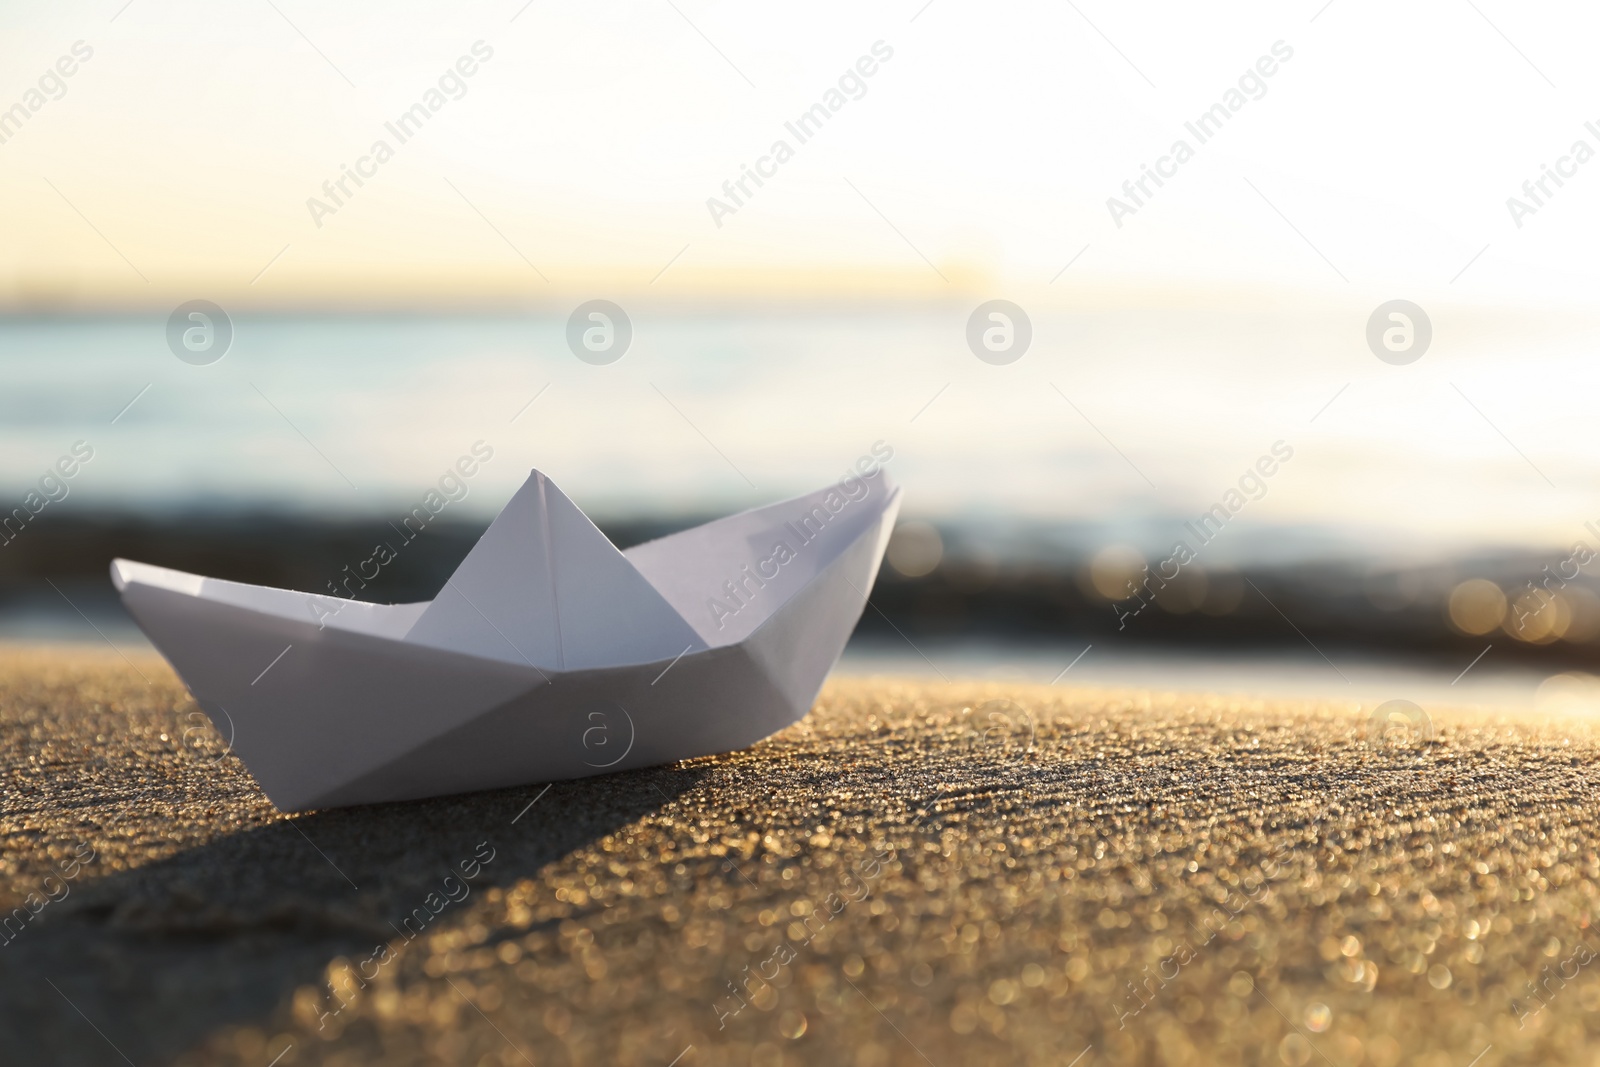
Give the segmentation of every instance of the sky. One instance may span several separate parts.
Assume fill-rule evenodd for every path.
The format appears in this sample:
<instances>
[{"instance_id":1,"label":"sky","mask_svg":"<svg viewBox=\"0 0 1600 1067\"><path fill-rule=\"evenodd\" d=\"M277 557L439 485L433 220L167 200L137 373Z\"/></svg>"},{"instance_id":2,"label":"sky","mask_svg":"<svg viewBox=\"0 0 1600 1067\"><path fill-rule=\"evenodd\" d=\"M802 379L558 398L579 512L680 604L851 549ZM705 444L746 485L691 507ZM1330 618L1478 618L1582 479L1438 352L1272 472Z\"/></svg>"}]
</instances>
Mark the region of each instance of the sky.
<instances>
[{"instance_id":1,"label":"sky","mask_svg":"<svg viewBox=\"0 0 1600 1067\"><path fill-rule=\"evenodd\" d=\"M310 5L300 0L241 0L226 4L112 0L13 7L0 17L0 107L23 101L63 56L92 51L0 147L0 192L11 209L0 255L0 301L11 306L147 306L198 296L260 307L384 303L561 305L577 294L661 294L672 299L962 299L977 293L1054 304L1278 299L1283 292L1565 308L1582 304L1599 280L1587 240L1600 210L1600 161L1583 166L1519 221L1505 203L1584 138L1599 75L1584 53L1597 17L1593 9L1447 0L1398 6L1353 0L1214 6L925 2L771 7L679 0L591 6L546 2ZM1194 154L1132 213L1115 218L1107 202L1185 138ZM781 140L793 152L729 214L706 205ZM337 203L323 190L382 141L394 152ZM1204 145L1184 127L1240 86L1242 105ZM840 87L837 110L804 144L784 127ZM433 91L440 106L404 144L385 128Z\"/></svg>"}]
</instances>

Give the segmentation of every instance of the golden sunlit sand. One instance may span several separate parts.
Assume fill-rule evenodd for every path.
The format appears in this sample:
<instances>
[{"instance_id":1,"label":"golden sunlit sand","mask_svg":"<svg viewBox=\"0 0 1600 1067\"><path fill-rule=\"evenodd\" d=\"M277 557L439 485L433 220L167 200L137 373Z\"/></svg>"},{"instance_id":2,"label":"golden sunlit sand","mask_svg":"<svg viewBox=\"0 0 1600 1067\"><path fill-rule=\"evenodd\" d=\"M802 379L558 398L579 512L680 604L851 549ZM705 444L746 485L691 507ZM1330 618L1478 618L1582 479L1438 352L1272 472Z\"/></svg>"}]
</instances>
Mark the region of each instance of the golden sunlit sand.
<instances>
[{"instance_id":1,"label":"golden sunlit sand","mask_svg":"<svg viewBox=\"0 0 1600 1067\"><path fill-rule=\"evenodd\" d=\"M0 718L5 766L1 902L13 916L0 951L0 1022L10 1062L309 1064L908 1064L1470 1064L1590 1063L1600 1010L1594 733L1577 721L1542 726L1431 709L1431 725L1378 735L1351 705L1038 687L835 679L807 720L751 750L643 772L428 801L308 814L285 825L156 657L24 650L0 657Z\"/></svg>"}]
</instances>

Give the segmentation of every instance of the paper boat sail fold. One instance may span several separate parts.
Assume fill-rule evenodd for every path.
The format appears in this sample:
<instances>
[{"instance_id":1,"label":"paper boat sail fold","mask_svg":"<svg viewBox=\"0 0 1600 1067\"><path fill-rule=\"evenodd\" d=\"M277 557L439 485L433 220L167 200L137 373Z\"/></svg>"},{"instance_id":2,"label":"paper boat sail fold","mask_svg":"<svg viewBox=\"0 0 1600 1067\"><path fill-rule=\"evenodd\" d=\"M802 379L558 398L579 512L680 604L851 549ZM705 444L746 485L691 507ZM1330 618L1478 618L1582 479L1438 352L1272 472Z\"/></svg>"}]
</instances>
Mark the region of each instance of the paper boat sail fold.
<instances>
[{"instance_id":1,"label":"paper boat sail fold","mask_svg":"<svg viewBox=\"0 0 1600 1067\"><path fill-rule=\"evenodd\" d=\"M707 647L691 627L571 501L537 471L514 496L405 636L407 642L557 670L573 670L652 661Z\"/></svg>"},{"instance_id":2,"label":"paper boat sail fold","mask_svg":"<svg viewBox=\"0 0 1600 1067\"><path fill-rule=\"evenodd\" d=\"M743 748L803 718L859 618L879 567L899 506L899 491L880 469L792 500L732 516L620 552L548 478L534 470L431 603L381 605L219 580L119 559L110 568L125 605L277 807L287 811L414 798L580 777Z\"/></svg>"}]
</instances>

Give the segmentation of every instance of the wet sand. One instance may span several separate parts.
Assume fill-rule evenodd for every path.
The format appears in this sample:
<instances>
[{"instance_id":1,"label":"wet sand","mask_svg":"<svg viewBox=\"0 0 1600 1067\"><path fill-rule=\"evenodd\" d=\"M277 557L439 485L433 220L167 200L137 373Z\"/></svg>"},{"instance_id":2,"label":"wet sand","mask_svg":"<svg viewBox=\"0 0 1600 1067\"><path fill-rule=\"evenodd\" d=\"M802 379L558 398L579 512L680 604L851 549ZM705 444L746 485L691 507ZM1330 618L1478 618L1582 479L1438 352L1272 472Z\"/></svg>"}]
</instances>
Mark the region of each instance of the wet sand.
<instances>
[{"instance_id":1,"label":"wet sand","mask_svg":"<svg viewBox=\"0 0 1600 1067\"><path fill-rule=\"evenodd\" d=\"M1589 1064L1600 1041L1600 959L1595 732L1575 721L1546 725L1429 707L1432 730L1375 732L1351 701L1269 701L1034 686L834 679L805 721L749 751L599 779L285 818L274 811L158 658L38 650L0 652L1 906L24 914L0 935L0 1061L22 1063L773 1065L1166 1064Z\"/></svg>"}]
</instances>

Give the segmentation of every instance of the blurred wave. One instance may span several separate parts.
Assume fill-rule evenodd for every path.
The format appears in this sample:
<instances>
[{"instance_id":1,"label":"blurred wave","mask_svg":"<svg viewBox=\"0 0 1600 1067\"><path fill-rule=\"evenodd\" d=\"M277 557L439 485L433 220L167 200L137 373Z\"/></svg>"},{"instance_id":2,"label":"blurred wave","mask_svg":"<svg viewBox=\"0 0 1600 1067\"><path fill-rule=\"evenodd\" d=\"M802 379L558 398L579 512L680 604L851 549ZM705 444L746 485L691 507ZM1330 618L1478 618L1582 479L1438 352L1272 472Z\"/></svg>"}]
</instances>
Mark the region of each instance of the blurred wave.
<instances>
[{"instance_id":1,"label":"blurred wave","mask_svg":"<svg viewBox=\"0 0 1600 1067\"><path fill-rule=\"evenodd\" d=\"M104 573L114 555L245 581L326 592L435 489L452 503L360 596L389 601L428 599L532 466L548 472L622 545L828 483L870 449L885 449L908 502L859 642L1097 648L1098 655L1262 653L1308 656L1336 672L1396 657L1452 675L1465 669L1585 670L1600 646L1600 512L1591 511L1600 451L1576 398L1600 383L1584 323L1435 308L1431 357L1402 368L1374 359L1363 338L1368 309L1356 303L1291 309L1175 306L1035 310L1025 358L995 367L968 350L965 305L630 307L632 346L609 366L574 358L564 317L548 312L239 315L226 356L202 367L175 358L162 315L0 317L0 637L130 635ZM1511 352L1524 373L1502 373Z\"/></svg>"}]
</instances>

